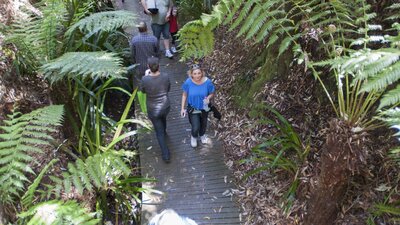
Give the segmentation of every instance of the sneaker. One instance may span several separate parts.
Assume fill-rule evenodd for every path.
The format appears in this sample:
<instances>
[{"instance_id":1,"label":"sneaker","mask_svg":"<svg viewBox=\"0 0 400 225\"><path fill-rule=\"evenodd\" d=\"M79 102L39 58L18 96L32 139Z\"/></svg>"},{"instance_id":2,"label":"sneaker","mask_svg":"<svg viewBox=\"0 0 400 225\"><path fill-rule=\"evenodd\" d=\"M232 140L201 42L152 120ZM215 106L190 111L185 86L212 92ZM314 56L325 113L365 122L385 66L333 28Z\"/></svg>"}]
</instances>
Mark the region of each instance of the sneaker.
<instances>
[{"instance_id":1,"label":"sneaker","mask_svg":"<svg viewBox=\"0 0 400 225\"><path fill-rule=\"evenodd\" d=\"M191 136L191 145L193 148L197 147L197 139L195 137Z\"/></svg>"},{"instance_id":2,"label":"sneaker","mask_svg":"<svg viewBox=\"0 0 400 225\"><path fill-rule=\"evenodd\" d=\"M173 54L177 53L177 49L173 46L173 48L172 46L170 50Z\"/></svg>"},{"instance_id":3,"label":"sneaker","mask_svg":"<svg viewBox=\"0 0 400 225\"><path fill-rule=\"evenodd\" d=\"M203 144L207 144L209 141L208 137L205 135L201 136L200 137L201 141Z\"/></svg>"},{"instance_id":4,"label":"sneaker","mask_svg":"<svg viewBox=\"0 0 400 225\"><path fill-rule=\"evenodd\" d=\"M162 157L163 161L168 164L168 163L172 162L171 161L169 156L165 157Z\"/></svg>"},{"instance_id":5,"label":"sneaker","mask_svg":"<svg viewBox=\"0 0 400 225\"><path fill-rule=\"evenodd\" d=\"M172 59L173 57L173 55L170 50L166 50L165 55L166 57Z\"/></svg>"}]
</instances>

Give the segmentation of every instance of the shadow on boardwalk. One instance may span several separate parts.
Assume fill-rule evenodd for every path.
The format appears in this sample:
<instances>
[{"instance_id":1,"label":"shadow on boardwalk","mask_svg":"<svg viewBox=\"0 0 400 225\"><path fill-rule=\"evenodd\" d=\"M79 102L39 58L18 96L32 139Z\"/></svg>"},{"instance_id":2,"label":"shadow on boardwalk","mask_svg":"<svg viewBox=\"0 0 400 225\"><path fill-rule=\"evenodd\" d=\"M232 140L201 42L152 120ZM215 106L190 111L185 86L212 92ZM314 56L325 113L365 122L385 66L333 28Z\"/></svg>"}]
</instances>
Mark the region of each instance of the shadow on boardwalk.
<instances>
[{"instance_id":1,"label":"shadow on boardwalk","mask_svg":"<svg viewBox=\"0 0 400 225\"><path fill-rule=\"evenodd\" d=\"M174 209L178 214L191 218L199 224L223 224L230 225L241 224L239 218L239 208L232 199L232 189L235 188L230 178L230 172L225 165L221 143L214 137L210 135L211 143L203 146L199 141L199 146L194 149L190 146L190 126L187 117L182 119L179 115L181 102L181 85L186 78L187 66L177 61L177 56L173 61L161 56L160 71L169 75L171 82L171 91L169 95L171 102L171 109L167 121L167 143L171 152L171 163L167 164L162 161L160 149L154 132L139 135L139 140L142 177L156 178L158 182L144 183L143 187L159 190L163 194L144 194L142 208L142 224L147 225L150 218L168 208ZM140 19L150 23L148 16L144 15L138 0L126 0L123 4L117 0L118 6L140 14ZM207 134L215 133L209 128ZM129 34L136 31L128 30Z\"/></svg>"}]
</instances>

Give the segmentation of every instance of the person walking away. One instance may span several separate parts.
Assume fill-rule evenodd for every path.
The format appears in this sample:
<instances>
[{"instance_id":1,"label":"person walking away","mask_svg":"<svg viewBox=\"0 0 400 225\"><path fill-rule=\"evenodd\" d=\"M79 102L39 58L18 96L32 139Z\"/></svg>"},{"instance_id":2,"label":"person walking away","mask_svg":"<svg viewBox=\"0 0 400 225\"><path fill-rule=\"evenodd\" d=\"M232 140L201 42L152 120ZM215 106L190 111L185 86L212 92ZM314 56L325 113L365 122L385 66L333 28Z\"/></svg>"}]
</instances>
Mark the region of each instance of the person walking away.
<instances>
[{"instance_id":1,"label":"person walking away","mask_svg":"<svg viewBox=\"0 0 400 225\"><path fill-rule=\"evenodd\" d=\"M146 14L151 16L151 27L154 35L159 41L162 33L164 38L163 42L165 49L165 56L171 59L174 57L170 50L170 46L169 42L170 37L169 28L169 21L171 14L172 7L173 5L172 0L140 0Z\"/></svg>"},{"instance_id":2,"label":"person walking away","mask_svg":"<svg viewBox=\"0 0 400 225\"><path fill-rule=\"evenodd\" d=\"M176 47L177 47L176 43L177 37L177 33L179 29L177 18L177 13L178 11L176 6L173 6L170 18L170 32L172 39L172 45L170 49L173 54L177 53L177 51Z\"/></svg>"},{"instance_id":3,"label":"person walking away","mask_svg":"<svg viewBox=\"0 0 400 225\"><path fill-rule=\"evenodd\" d=\"M141 82L141 91L147 94L147 109L148 117L151 121L154 127L157 139L162 152L162 158L164 162L169 163L170 161L170 152L166 144L165 135L166 137L166 119L168 114L170 110L170 101L168 95L169 90L170 92L170 81L168 75L160 72L159 69L159 59L155 57L150 57L147 63L151 73L147 76L143 76Z\"/></svg>"},{"instance_id":4,"label":"person walking away","mask_svg":"<svg viewBox=\"0 0 400 225\"><path fill-rule=\"evenodd\" d=\"M135 72L134 77L130 82L133 83L134 88L139 83L144 75L147 68L147 59L150 57L159 57L159 45L158 41L156 37L148 33L147 25L143 20L136 25L137 29L138 27L139 35L133 36L130 42L131 54L132 62L135 64L139 64Z\"/></svg>"},{"instance_id":5,"label":"person walking away","mask_svg":"<svg viewBox=\"0 0 400 225\"><path fill-rule=\"evenodd\" d=\"M199 65L195 64L191 68L188 73L189 73L189 78L183 83L182 88L183 92L182 96L181 109L181 116L184 117L188 114L189 119L191 126L191 146L195 148L197 145L197 139L200 135L200 139L203 144L208 143L208 139L205 134L207 126L207 122L208 114L210 110L209 105L210 100L214 97L215 87L210 79L206 77L204 72Z\"/></svg>"}]
</instances>

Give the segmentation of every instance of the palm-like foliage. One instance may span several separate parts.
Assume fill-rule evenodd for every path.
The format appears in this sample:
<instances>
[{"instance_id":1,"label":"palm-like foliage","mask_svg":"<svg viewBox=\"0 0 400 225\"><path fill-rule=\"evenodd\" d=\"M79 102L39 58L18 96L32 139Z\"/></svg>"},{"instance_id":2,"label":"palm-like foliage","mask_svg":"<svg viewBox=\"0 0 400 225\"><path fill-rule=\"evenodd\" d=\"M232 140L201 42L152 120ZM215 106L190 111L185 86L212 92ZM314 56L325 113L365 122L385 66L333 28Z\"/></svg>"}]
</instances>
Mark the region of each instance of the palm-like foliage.
<instances>
[{"instance_id":1,"label":"palm-like foliage","mask_svg":"<svg viewBox=\"0 0 400 225\"><path fill-rule=\"evenodd\" d=\"M122 59L118 57L115 53L99 52L69 52L54 60L42 66L42 69L45 76L47 78L53 83L61 80L65 78L69 78L78 81L84 81L89 79L94 80L112 78L123 78L122 75L126 73L126 69L122 65Z\"/></svg>"},{"instance_id":2,"label":"palm-like foliage","mask_svg":"<svg viewBox=\"0 0 400 225\"><path fill-rule=\"evenodd\" d=\"M113 82L118 78L122 78L122 74L126 72L125 68L121 66L121 59L112 53L98 52L82 52L80 53L68 53L52 62L46 64L42 67L43 71L47 78L54 82L58 82L62 80L67 80L70 85L70 90L74 96L75 105L75 109L78 114L82 126L79 132L79 141L78 152L82 155L88 156L96 153L105 145L102 130L113 130L115 125L103 112L104 106L104 100L108 90L115 89L123 92L131 96L129 103L126 107L129 109L136 94L136 90L131 94L122 88L113 86ZM124 121L129 122L141 123L139 121Z\"/></svg>"},{"instance_id":3,"label":"palm-like foliage","mask_svg":"<svg viewBox=\"0 0 400 225\"><path fill-rule=\"evenodd\" d=\"M130 176L131 170L125 159L129 159L135 154L130 151L121 151L110 150L103 153L99 153L88 157L84 160L79 159L74 163L68 163L68 171L63 172L61 178L50 176L50 179L54 182L45 186L49 189L42 191L42 197L49 198L53 196L60 199L61 193L68 193L73 192L81 194L81 195L86 192L95 192L99 195L97 201L107 215L108 211L108 207L109 203L106 197L107 193L112 192L115 196L117 200L116 200L122 207L130 209L132 206L131 198L133 198L140 203L140 199L137 195L142 192L153 190L141 188L139 183L144 182L154 181L153 179L149 179L138 177L134 177Z\"/></svg>"},{"instance_id":4,"label":"palm-like foliage","mask_svg":"<svg viewBox=\"0 0 400 225\"><path fill-rule=\"evenodd\" d=\"M64 4L62 0L46 0L40 2L37 7L40 9L40 12L27 12L28 16L22 20L16 21L13 25L12 34L6 38L7 42L15 43L19 50L18 53L19 58L23 59L26 63L25 67L29 68L32 64L37 66L49 60L56 58L60 50L60 39L65 29L64 24L67 19L67 12Z\"/></svg>"},{"instance_id":5,"label":"palm-like foliage","mask_svg":"<svg viewBox=\"0 0 400 225\"><path fill-rule=\"evenodd\" d=\"M4 121L5 125L0 127L5 132L0 135L1 140L0 145L0 198L2 203L14 203L15 198L19 197L21 192L24 188L24 183L29 181L28 180L24 173L34 173L29 164L32 160L31 153L37 152L41 153L40 145L50 145L49 141L53 139L48 133L57 131L52 127L61 125L63 110L63 106L55 105L38 109L28 114L21 115L20 113L16 112L9 116L9 119Z\"/></svg>"},{"instance_id":6,"label":"palm-like foliage","mask_svg":"<svg viewBox=\"0 0 400 225\"><path fill-rule=\"evenodd\" d=\"M90 192L95 190L108 189L113 186L115 186L115 182L123 177L128 177L131 172L130 168L124 162L121 157L124 153L128 154L128 152L107 151L107 152L87 157L85 160L79 159L74 163L68 163L68 171L63 172L61 179L53 176L50 177L54 184L55 185L48 185L48 190L42 193L49 197L54 194L56 198L60 198L62 192L69 193L76 190L79 194L83 194L84 190Z\"/></svg>"},{"instance_id":7,"label":"palm-like foliage","mask_svg":"<svg viewBox=\"0 0 400 225\"><path fill-rule=\"evenodd\" d=\"M100 219L95 218L97 213L90 213L78 203L74 201L65 201L54 200L50 201L41 203L18 215L21 218L27 219L29 221L25 224L32 225L68 225L72 224L89 225L94 225L99 223Z\"/></svg>"},{"instance_id":8,"label":"palm-like foliage","mask_svg":"<svg viewBox=\"0 0 400 225\"><path fill-rule=\"evenodd\" d=\"M313 28L326 27L329 23L334 23L341 28L337 30L337 37L341 37L336 44L342 45L351 41L340 35L347 31L351 31L347 28L354 25L355 21L351 19L352 7L344 1L331 1L321 2L316 0L306 1L256 0L245 1L229 0L221 0L213 9L212 13L208 15L204 14L200 20L195 22L189 23L182 28L180 32L180 38L183 43L184 54L184 58L204 56L212 49L214 39L206 38L213 29L221 24L230 24L231 30L239 27L237 37L241 36L247 39L251 39L257 42L268 40L267 47L279 44L279 55L288 50L293 45L299 45L299 38L309 31L308 28ZM207 41L200 42L200 38Z\"/></svg>"},{"instance_id":9,"label":"palm-like foliage","mask_svg":"<svg viewBox=\"0 0 400 225\"><path fill-rule=\"evenodd\" d=\"M77 28L81 33L85 34L85 40L95 34L103 32L112 32L120 28L131 26L134 21L137 17L132 12L126 11L109 11L105 12L101 12L93 14L78 21L73 25L69 28L65 35L69 38Z\"/></svg>"}]
</instances>

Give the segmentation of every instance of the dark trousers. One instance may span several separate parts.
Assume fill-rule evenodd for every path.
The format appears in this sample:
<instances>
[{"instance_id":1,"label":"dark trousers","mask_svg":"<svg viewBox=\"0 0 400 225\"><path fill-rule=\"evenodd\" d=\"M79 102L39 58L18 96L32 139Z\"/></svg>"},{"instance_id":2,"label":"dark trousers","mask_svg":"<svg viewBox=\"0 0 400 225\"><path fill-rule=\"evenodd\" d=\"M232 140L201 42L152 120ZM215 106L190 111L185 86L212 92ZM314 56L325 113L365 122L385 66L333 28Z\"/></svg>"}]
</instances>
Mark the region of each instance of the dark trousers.
<instances>
[{"instance_id":1,"label":"dark trousers","mask_svg":"<svg viewBox=\"0 0 400 225\"><path fill-rule=\"evenodd\" d=\"M177 36L177 32L172 32L174 33L171 33L172 40L172 44L175 45L176 44Z\"/></svg>"},{"instance_id":2,"label":"dark trousers","mask_svg":"<svg viewBox=\"0 0 400 225\"><path fill-rule=\"evenodd\" d=\"M201 113L190 113L189 116L189 120L191 124L192 127L191 132L192 136L198 138L196 137L202 136L204 135L206 131L207 125L208 112L203 112Z\"/></svg>"},{"instance_id":3,"label":"dark trousers","mask_svg":"<svg viewBox=\"0 0 400 225\"><path fill-rule=\"evenodd\" d=\"M170 153L168 148L166 144L166 120L167 114L157 117L154 117L149 115L149 119L150 119L154 127L157 139L162 152L162 158L165 159L169 159L170 157Z\"/></svg>"}]
</instances>

